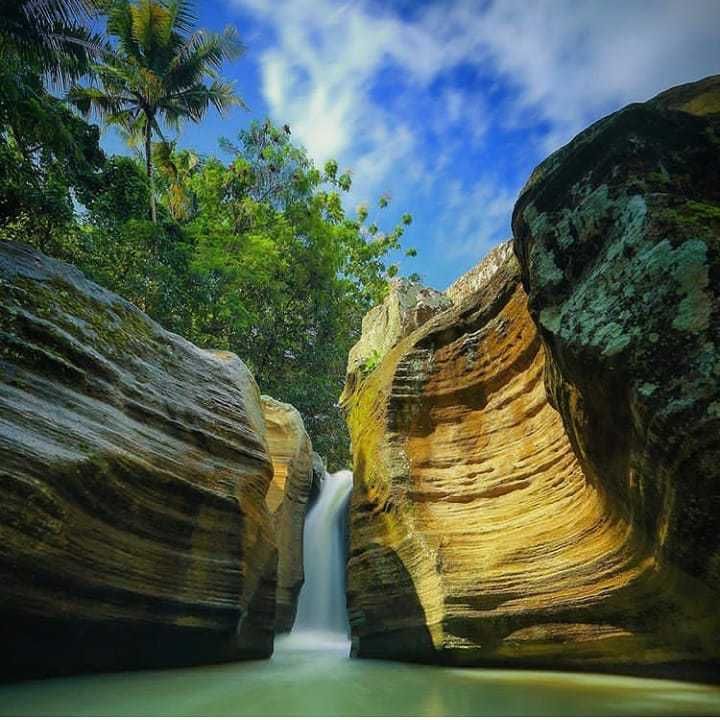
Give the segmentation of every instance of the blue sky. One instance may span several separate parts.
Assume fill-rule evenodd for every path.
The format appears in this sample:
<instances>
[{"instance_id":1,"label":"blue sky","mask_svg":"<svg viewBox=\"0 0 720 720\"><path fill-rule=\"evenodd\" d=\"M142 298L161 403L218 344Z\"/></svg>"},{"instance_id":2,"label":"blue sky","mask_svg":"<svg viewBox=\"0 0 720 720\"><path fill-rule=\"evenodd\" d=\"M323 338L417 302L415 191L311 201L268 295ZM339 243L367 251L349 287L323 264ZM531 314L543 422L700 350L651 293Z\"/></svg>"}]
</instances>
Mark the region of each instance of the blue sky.
<instances>
[{"instance_id":1,"label":"blue sky","mask_svg":"<svg viewBox=\"0 0 720 720\"><path fill-rule=\"evenodd\" d=\"M418 249L418 258L401 259L401 272L418 272L426 283L441 289L481 259L490 248L510 235L510 215L516 195L535 165L593 121L631 102L645 100L670 86L720 72L720 0L353 0L196 0L201 26L220 31L226 24L236 24L247 48L245 56L224 69L251 110L234 110L224 119L211 114L200 126L186 125L179 143L215 155L219 136L233 137L252 120L270 116L276 123L289 123L294 137L319 164L332 157L352 173L354 183L349 206L389 193L392 204L379 215L383 227L390 228L406 210L415 218L405 241ZM117 138L106 136L108 150L121 151Z\"/></svg>"}]
</instances>

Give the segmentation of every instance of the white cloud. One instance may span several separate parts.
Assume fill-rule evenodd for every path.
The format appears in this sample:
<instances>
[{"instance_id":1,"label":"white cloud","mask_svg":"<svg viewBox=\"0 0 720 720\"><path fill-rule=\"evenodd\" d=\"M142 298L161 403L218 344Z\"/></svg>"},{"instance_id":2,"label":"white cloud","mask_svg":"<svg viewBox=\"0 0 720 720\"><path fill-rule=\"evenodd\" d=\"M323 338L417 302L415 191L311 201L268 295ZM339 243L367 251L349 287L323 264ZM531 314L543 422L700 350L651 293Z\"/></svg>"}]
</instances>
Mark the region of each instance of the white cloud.
<instances>
[{"instance_id":1,"label":"white cloud","mask_svg":"<svg viewBox=\"0 0 720 720\"><path fill-rule=\"evenodd\" d=\"M355 155L350 145L372 145L373 137L385 138L378 130L389 123L382 110L373 105L368 96L373 77L382 65L392 54L390 50L402 28L400 22L391 18L374 18L358 3L338 4L329 0L299 0L269 3L259 0L235 0L273 26L277 36L277 46L264 51L260 59L263 90L273 116L280 121L289 123L312 157L320 163L333 156Z\"/></svg>"},{"instance_id":2,"label":"white cloud","mask_svg":"<svg viewBox=\"0 0 720 720\"><path fill-rule=\"evenodd\" d=\"M440 208L466 203L465 212L446 213L442 219L445 241L454 254L472 255L496 239L507 223L517 180L498 179L496 184L478 178L463 185L451 180L453 159L483 147L491 128L528 130L527 150L534 163L598 117L628 102L644 100L671 85L692 80L720 70L720 3L716 0L555 0L551 2L536 0L440 0L406 18L370 1L298 0L228 0L250 12L274 31L274 42L259 55L264 97L276 122L289 122L294 134L319 164L331 156L353 171L357 198L385 191L410 198L432 196ZM460 85L452 80L452 71L469 67L484 80ZM391 91L376 92L381 83L391 84Z\"/></svg>"},{"instance_id":3,"label":"white cloud","mask_svg":"<svg viewBox=\"0 0 720 720\"><path fill-rule=\"evenodd\" d=\"M449 252L451 259L463 256L479 258L495 245L508 238L509 219L516 197L516 192L502 187L497 181L484 176L467 189L460 181L454 180L448 185L443 214L438 219L436 234L436 241L438 246Z\"/></svg>"},{"instance_id":4,"label":"white cloud","mask_svg":"<svg viewBox=\"0 0 720 720\"><path fill-rule=\"evenodd\" d=\"M447 141L454 137L458 139L463 143L469 142L476 147L482 146L490 125L490 112L487 101L481 93L474 91L452 87L446 87L439 96L430 123L435 135Z\"/></svg>"},{"instance_id":5,"label":"white cloud","mask_svg":"<svg viewBox=\"0 0 720 720\"><path fill-rule=\"evenodd\" d=\"M553 149L601 115L632 101L642 101L667 88L720 70L720 3L714 0L602 0L595 1L555 0L551 3L534 0L496 0L481 13L475 0L456 0L449 11L440 4L431 10L428 18L442 16L444 38L460 38L460 45L469 49L465 61L491 68L515 88L512 116L505 119L518 125L527 124L527 112L549 123L547 149ZM464 40L469 35L475 42Z\"/></svg>"}]
</instances>

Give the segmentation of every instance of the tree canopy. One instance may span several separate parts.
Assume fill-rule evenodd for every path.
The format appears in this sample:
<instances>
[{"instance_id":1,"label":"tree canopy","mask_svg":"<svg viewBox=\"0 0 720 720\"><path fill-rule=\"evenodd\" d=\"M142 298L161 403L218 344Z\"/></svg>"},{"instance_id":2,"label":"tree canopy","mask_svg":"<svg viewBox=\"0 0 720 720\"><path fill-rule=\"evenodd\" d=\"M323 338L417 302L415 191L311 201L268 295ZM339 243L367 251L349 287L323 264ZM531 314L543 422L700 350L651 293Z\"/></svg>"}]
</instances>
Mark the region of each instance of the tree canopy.
<instances>
[{"instance_id":1,"label":"tree canopy","mask_svg":"<svg viewBox=\"0 0 720 720\"><path fill-rule=\"evenodd\" d=\"M387 291L387 280L399 271L387 258L401 251L401 239L412 219L407 215L384 233L380 226L390 199L382 195L373 205L345 210L353 179L332 160L320 168L292 141L291 128L266 121L254 121L233 140L221 140L218 155L205 157L166 136L183 116L198 120L211 103L223 108L231 90L218 76L222 61L241 46L232 31L219 37L196 29L188 2L151 0L111 0L92 4L71 0L47 0L46 7L57 11L52 28L64 23L79 36L88 10L104 8L109 40L96 37L76 64L52 71L42 46L34 63L23 56L0 26L0 82L7 93L0 101L0 238L27 242L79 266L93 279L126 297L169 329L202 346L234 351L250 366L262 391L298 407L315 447L334 468L349 462L347 429L337 404L349 349L358 338L362 316ZM101 118L142 136L143 158L104 155L99 145L99 130L74 112L58 93L54 78L64 73L83 82L70 94L75 106L102 108ZM148 145L148 127L160 141ZM151 201L157 203L152 218L147 215ZM36 10L43 2L29 3Z\"/></svg>"},{"instance_id":2,"label":"tree canopy","mask_svg":"<svg viewBox=\"0 0 720 720\"><path fill-rule=\"evenodd\" d=\"M196 19L187 0L113 0L108 4L107 33L113 41L113 52L104 54L101 60L90 67L93 84L74 86L69 98L85 114L96 113L107 123L120 126L134 145L142 144L145 153L146 171L152 187L153 175L152 137L156 134L163 138L163 123L173 130L179 130L182 119L200 122L212 104L222 115L231 105L242 104L231 84L219 78L219 70L224 61L237 57L242 53L243 47L235 28L228 26L222 34L193 29ZM155 194L150 192L151 220L157 221Z\"/></svg>"}]
</instances>

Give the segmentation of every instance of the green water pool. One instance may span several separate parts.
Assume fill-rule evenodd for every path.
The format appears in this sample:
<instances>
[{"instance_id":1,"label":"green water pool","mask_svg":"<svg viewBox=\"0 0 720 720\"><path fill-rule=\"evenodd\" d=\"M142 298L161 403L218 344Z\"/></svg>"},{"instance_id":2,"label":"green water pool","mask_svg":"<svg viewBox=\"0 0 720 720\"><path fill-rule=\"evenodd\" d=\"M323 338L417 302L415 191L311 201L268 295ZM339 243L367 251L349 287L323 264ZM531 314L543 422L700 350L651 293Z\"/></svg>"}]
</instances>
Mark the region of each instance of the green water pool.
<instances>
[{"instance_id":1,"label":"green water pool","mask_svg":"<svg viewBox=\"0 0 720 720\"><path fill-rule=\"evenodd\" d=\"M441 668L400 663L349 659L343 649L314 651L281 647L270 660L159 671L133 672L61 678L0 686L0 712L5 715L450 715L720 715L720 688L714 686L593 674Z\"/></svg>"}]
</instances>

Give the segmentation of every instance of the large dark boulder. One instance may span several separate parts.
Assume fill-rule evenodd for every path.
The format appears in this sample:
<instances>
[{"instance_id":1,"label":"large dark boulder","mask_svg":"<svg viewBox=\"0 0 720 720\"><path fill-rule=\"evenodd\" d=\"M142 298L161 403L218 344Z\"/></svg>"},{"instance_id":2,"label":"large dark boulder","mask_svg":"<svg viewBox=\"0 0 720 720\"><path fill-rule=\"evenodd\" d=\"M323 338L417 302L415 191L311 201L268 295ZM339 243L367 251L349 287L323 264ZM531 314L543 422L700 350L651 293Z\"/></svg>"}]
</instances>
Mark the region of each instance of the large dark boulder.
<instances>
[{"instance_id":1,"label":"large dark boulder","mask_svg":"<svg viewBox=\"0 0 720 720\"><path fill-rule=\"evenodd\" d=\"M0 612L2 678L197 663L270 655L272 651L277 553L273 522L265 501L273 473L258 388L246 366L233 354L204 351L162 329L134 306L86 279L78 270L20 245L0 243Z\"/></svg>"},{"instance_id":2,"label":"large dark boulder","mask_svg":"<svg viewBox=\"0 0 720 720\"><path fill-rule=\"evenodd\" d=\"M720 417L720 75L667 91L647 103L631 105L593 125L535 169L514 210L513 229L531 314L547 351L546 383L550 400L559 411L587 477L629 525L650 556L645 580L657 593L647 599L645 623L672 640L675 657L716 663L720 657Z\"/></svg>"}]
</instances>

